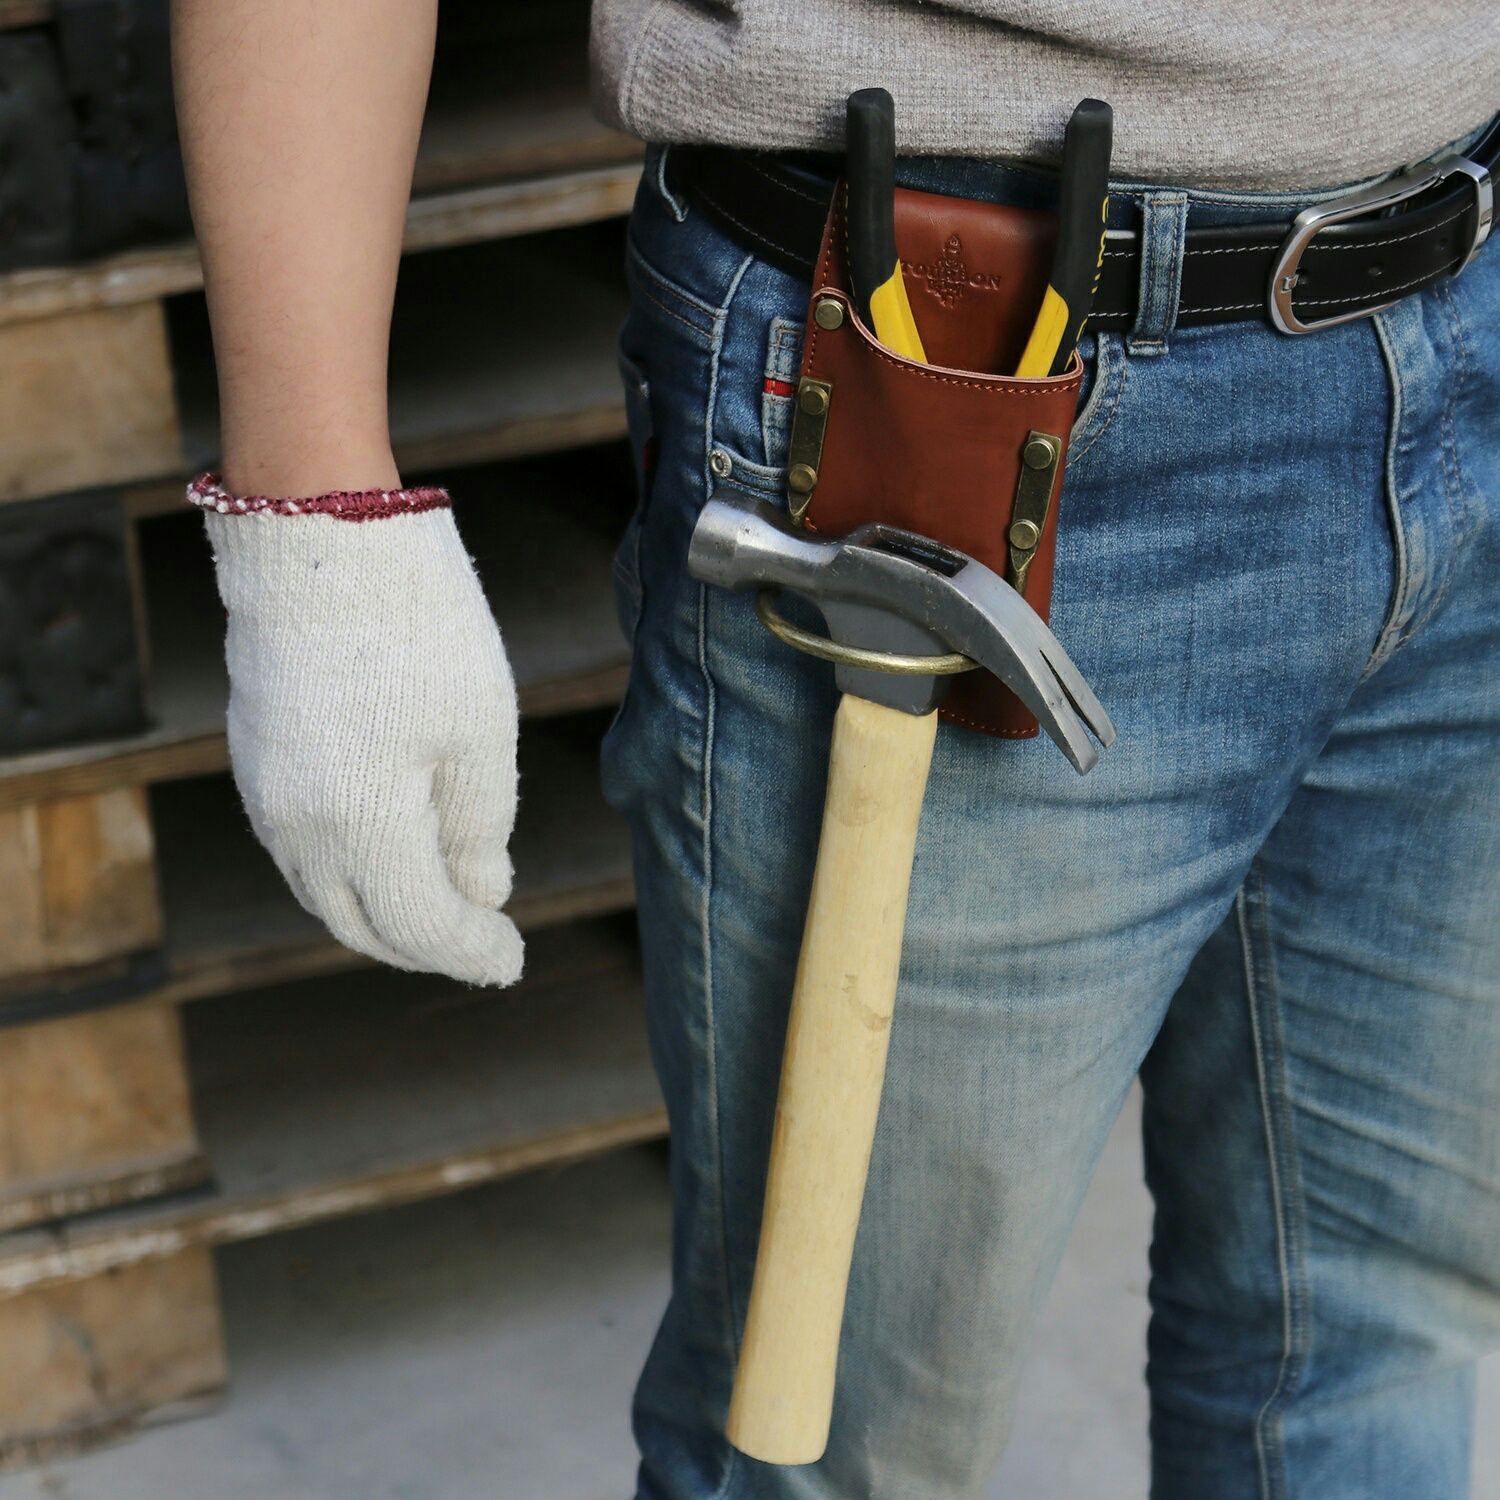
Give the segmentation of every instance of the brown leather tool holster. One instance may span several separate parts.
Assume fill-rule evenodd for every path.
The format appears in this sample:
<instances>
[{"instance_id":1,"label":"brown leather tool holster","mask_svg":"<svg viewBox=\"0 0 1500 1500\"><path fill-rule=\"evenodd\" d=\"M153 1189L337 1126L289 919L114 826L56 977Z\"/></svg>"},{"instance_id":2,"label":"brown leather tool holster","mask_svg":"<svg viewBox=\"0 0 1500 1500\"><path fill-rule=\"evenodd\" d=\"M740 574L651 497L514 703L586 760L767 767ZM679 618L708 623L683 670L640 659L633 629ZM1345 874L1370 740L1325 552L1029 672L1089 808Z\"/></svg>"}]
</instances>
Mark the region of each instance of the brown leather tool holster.
<instances>
[{"instance_id":1,"label":"brown leather tool holster","mask_svg":"<svg viewBox=\"0 0 1500 1500\"><path fill-rule=\"evenodd\" d=\"M960 549L1016 583L1042 618L1048 617L1062 475L1082 378L1079 360L1063 376L1016 380L994 372L1015 369L1046 290L1056 223L1052 214L897 188L896 237L907 289L929 364L908 361L881 346L854 310L845 255L843 183L835 189L813 284L789 460L789 492L793 516L810 529L839 534L871 520L907 528ZM1035 736L1037 723L1014 696L987 672L957 676L941 711L946 719L996 736ZM1034 546L1013 547L1012 522L1022 484L1022 516L1037 527ZM1015 534L1023 544L1035 534L1022 525Z\"/></svg>"}]
</instances>

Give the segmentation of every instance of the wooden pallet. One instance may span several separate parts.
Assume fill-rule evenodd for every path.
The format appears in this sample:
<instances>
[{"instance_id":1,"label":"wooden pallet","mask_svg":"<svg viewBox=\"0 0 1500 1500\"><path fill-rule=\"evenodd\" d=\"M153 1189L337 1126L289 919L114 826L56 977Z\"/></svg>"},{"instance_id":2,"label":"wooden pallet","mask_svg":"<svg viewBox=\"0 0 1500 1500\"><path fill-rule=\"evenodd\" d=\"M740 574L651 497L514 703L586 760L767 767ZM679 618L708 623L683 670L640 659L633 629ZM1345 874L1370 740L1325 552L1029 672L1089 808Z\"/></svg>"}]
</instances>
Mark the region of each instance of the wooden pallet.
<instances>
[{"instance_id":1,"label":"wooden pallet","mask_svg":"<svg viewBox=\"0 0 1500 1500\"><path fill-rule=\"evenodd\" d=\"M106 485L131 521L152 726L142 734L0 760L0 1349L0 1462L22 1462L85 1445L212 1399L225 1380L211 1253L215 1244L439 1192L662 1132L624 944L594 923L633 899L623 831L600 801L593 758L604 715L623 690L627 655L614 620L608 560L628 502L613 337L624 310L621 224L639 174L639 146L596 125L586 106L580 3L566 8L527 4L497 90L492 59L442 47L408 221L392 341L392 422L399 463L412 478L448 480L504 631L525 715L514 915L528 932L530 978L507 998L378 971L336 944L291 899L249 831L224 771L222 618L198 518L181 505L183 479L217 459L216 400L200 264L190 243L157 245L82 265L0 275L0 367L20 375L0 384L0 503ZM46 23L44 0L0 0L0 26ZM568 465L513 462L583 446Z\"/></svg>"},{"instance_id":2,"label":"wooden pallet","mask_svg":"<svg viewBox=\"0 0 1500 1500\"><path fill-rule=\"evenodd\" d=\"M33 1459L43 1431L73 1447L118 1434L163 1399L200 1395L216 1383L202 1332L205 1254L216 1245L446 1193L665 1133L665 1121L646 1053L632 943L627 930L605 921L532 938L526 980L503 999L428 977L381 973L265 991L189 1012L188 1035L201 1138L215 1171L208 1189L0 1237L0 1337L8 1353L0 1379L0 1463ZM91 1407L77 1398L79 1348L91 1349L96 1383L110 1398ZM166 1314L184 1295L190 1308L186 1338L168 1349L161 1334ZM141 1340L148 1335L161 1359L144 1369ZM163 1391L160 1375L180 1367L179 1390ZM146 1317L134 1304L142 1294L154 1299Z\"/></svg>"},{"instance_id":3,"label":"wooden pallet","mask_svg":"<svg viewBox=\"0 0 1500 1500\"><path fill-rule=\"evenodd\" d=\"M189 1107L176 1013L160 1004L144 1003L0 1031L0 1229L173 1189L201 1179L205 1170ZM58 798L0 813L0 1014L40 983L101 985L119 977L131 955L159 947L163 929L156 875L154 834L143 789L119 788L101 794Z\"/></svg>"},{"instance_id":4,"label":"wooden pallet","mask_svg":"<svg viewBox=\"0 0 1500 1500\"><path fill-rule=\"evenodd\" d=\"M124 1006L0 1029L0 1230L132 1203L142 1207L202 1181L222 1153L203 1133L187 1092L179 1002L363 965L296 906L250 832L226 775L181 779L186 771L223 763L221 621L196 515L186 511L142 522L142 578L171 581L153 661L186 702L214 703L207 736L189 737L155 763L141 763L141 746L75 749L53 768L29 767L21 787L44 795L0 813L29 836L9 842L11 893L34 894L5 907L13 938L29 919L38 962L82 961L63 975L91 985L154 945L159 972ZM608 582L610 536L620 521L619 453L585 453L586 479L569 487L555 463L513 466L470 497L461 525L494 594L529 714L523 724L523 796L516 838L517 888L510 910L528 931L628 907L633 897L623 828L600 802L595 758L602 714L580 717L577 710L613 702L624 682L624 658ZM152 1413L200 1404L222 1379L208 1245L253 1221L231 1206L145 1266L111 1264L79 1287L42 1286L0 1301L0 1336L15 1344L52 1404L18 1406L17 1426L0 1428L0 1453L20 1463L130 1430ZM659 1130L655 1118L532 1144L508 1142L350 1189L312 1184L287 1212L284 1223L417 1195ZM98 1368L37 1367L58 1325L90 1327ZM198 764L178 753L208 738L214 747ZM81 772L95 789L53 795ZM546 534L539 525L538 495L547 497ZM186 643L185 655L174 658L168 640Z\"/></svg>"},{"instance_id":5,"label":"wooden pallet","mask_svg":"<svg viewBox=\"0 0 1500 1500\"><path fill-rule=\"evenodd\" d=\"M160 718L145 735L0 761L0 936L0 1067L58 1079L42 1108L19 1111L0 1135L0 1227L144 1196L190 1181L203 1170L189 1110L174 1112L168 1127L145 1106L147 1093L184 1097L176 1015L166 1004L296 975L337 970L357 961L291 903L221 779L214 817L172 815L203 791L157 792L154 819L142 786L224 769L222 617L198 515L181 506L176 514L141 522L139 551L152 625L151 678ZM579 731L561 717L616 702L626 674L626 649L615 621L609 572L613 536L623 517L625 474L621 453L589 450L571 472L559 459L471 473L461 524L495 603L519 685L531 762L518 836L517 920L536 926L629 904L630 884L621 829L599 802L593 758L599 725ZM150 1089L138 1088L93 1060L127 1045L161 1049ZM192 906L218 874L243 899ZM76 1014L100 997L135 1001L114 1014ZM47 1025L16 1025L60 1013Z\"/></svg>"},{"instance_id":6,"label":"wooden pallet","mask_svg":"<svg viewBox=\"0 0 1500 1500\"><path fill-rule=\"evenodd\" d=\"M228 776L218 775L156 788L148 818L142 792L117 793L141 804L153 865L131 873L150 896L156 954L151 976L129 986L128 1002L37 1021L30 992L0 995L0 1230L176 1189L202 1177L203 1163L187 1098L177 1003L366 965L368 960L342 947L293 900L267 854L253 838ZM598 716L528 723L523 734L521 766L525 791L513 847L517 887L507 909L528 932L630 907L634 895L624 826L601 801L597 775ZM85 996L99 980L94 968L83 971Z\"/></svg>"}]
</instances>

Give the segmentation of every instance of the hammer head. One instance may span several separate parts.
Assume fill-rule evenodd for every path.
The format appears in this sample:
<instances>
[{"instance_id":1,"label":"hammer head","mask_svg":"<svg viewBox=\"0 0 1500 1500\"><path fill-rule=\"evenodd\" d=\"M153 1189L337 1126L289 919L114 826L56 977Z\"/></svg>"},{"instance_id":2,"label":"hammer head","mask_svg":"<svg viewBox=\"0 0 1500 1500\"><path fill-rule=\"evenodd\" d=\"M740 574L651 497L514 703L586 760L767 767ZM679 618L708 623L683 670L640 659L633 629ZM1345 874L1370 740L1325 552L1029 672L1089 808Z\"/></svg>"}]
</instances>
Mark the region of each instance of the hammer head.
<instances>
[{"instance_id":1,"label":"hammer head","mask_svg":"<svg viewBox=\"0 0 1500 1500\"><path fill-rule=\"evenodd\" d=\"M691 540L687 567L694 578L731 589L772 588L788 590L809 599L823 615L831 638L843 646L910 655L961 653L995 675L1022 700L1080 773L1090 771L1099 756L1090 734L1107 748L1116 736L1108 715L1047 625L1005 580L965 554L917 534L877 524L865 525L839 539L824 539L796 530L779 511L741 492L722 489L704 506ZM935 708L947 684L947 677L900 675L839 664L836 673L839 689L916 715Z\"/></svg>"}]
</instances>

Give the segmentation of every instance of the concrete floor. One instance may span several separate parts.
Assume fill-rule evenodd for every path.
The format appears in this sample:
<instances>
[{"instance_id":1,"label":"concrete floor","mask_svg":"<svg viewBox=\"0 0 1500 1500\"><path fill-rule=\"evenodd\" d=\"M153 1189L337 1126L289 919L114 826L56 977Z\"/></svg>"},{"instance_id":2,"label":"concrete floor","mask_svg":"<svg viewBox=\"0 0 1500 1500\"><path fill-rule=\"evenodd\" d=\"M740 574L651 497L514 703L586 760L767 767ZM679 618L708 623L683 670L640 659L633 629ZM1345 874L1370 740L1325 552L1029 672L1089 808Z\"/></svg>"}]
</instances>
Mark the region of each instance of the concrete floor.
<instances>
[{"instance_id":1,"label":"concrete floor","mask_svg":"<svg viewBox=\"0 0 1500 1500\"><path fill-rule=\"evenodd\" d=\"M667 1204L661 1151L637 1151L424 1205L231 1248L220 1256L233 1384L229 1402L216 1415L157 1429L123 1445L0 1481L2 1500L625 1500L634 1466L626 1416L629 1391L666 1290ZM1141 1368L1146 1315L1144 1249L1149 1221L1131 1110L1117 1129L1069 1250L1028 1376L1012 1444L988 1500L1146 1500L1147 1455ZM1500 1368L1486 1371L1475 1497L1500 1497Z\"/></svg>"}]
</instances>

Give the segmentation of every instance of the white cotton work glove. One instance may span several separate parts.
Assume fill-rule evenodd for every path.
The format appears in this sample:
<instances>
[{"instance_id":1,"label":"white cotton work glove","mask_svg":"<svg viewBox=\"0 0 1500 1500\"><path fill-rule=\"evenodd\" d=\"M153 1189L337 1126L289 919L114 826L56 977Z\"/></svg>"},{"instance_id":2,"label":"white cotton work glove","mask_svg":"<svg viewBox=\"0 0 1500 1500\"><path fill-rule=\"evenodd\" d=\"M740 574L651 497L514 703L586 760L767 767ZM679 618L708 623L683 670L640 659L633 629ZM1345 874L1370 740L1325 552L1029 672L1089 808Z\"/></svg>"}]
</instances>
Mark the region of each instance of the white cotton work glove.
<instances>
[{"instance_id":1,"label":"white cotton work glove","mask_svg":"<svg viewBox=\"0 0 1500 1500\"><path fill-rule=\"evenodd\" d=\"M203 508L227 619L228 736L234 779L254 829L299 901L346 946L400 969L437 972L477 984L510 985L522 972L523 940L501 908L512 888L508 847L517 803L517 698L501 638L442 489L342 492L301 500L234 497L206 474L188 486L188 500Z\"/></svg>"}]
</instances>

